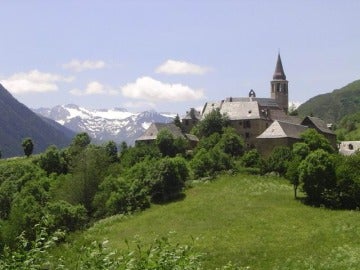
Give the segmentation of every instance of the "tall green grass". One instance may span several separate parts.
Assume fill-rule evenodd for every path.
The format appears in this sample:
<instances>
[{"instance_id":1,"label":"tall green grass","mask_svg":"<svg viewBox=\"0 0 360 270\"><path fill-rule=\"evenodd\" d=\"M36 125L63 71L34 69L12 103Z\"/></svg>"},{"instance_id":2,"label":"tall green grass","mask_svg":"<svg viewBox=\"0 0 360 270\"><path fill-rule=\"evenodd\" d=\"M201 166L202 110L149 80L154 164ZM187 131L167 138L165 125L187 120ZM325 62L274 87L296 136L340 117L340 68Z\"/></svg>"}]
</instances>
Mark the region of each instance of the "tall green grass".
<instances>
[{"instance_id":1,"label":"tall green grass","mask_svg":"<svg viewBox=\"0 0 360 270\"><path fill-rule=\"evenodd\" d=\"M186 196L183 200L163 205L156 205L145 211L128 217L116 216L99 221L86 231L72 235L67 243L56 249L53 254L63 256L70 262L75 260L82 245L88 245L93 241L109 240L110 247L114 249L127 249L125 239L131 240L136 236L140 237L144 243L150 243L154 238L174 232L171 241L183 244L192 244L198 252L205 254L204 269L214 269L223 265L230 261L242 267L248 266L252 269L357 269L360 264L360 211L335 211L303 205L300 201L294 200L292 186L285 180L279 178L242 175L237 176L223 176L215 181L195 184L193 188L186 191Z\"/></svg>"}]
</instances>

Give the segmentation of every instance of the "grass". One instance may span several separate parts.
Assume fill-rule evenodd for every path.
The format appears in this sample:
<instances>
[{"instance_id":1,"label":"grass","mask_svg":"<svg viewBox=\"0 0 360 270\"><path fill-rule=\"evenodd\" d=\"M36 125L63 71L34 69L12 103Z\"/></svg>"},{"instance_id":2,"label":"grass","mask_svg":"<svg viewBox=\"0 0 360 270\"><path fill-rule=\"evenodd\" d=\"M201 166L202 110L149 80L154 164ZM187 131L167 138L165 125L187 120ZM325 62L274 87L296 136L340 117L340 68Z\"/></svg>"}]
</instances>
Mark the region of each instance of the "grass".
<instances>
[{"instance_id":1,"label":"grass","mask_svg":"<svg viewBox=\"0 0 360 270\"><path fill-rule=\"evenodd\" d=\"M214 269L223 265L230 261L240 266L248 266L252 269L356 269L360 263L360 211L336 211L306 206L299 201L293 199L293 190L286 180L274 177L266 177L242 175L237 176L223 176L212 182L197 184L186 192L186 196L184 200L164 205L156 205L145 211L128 217L116 216L99 221L86 231L71 235L70 242L61 246L54 251L55 255L60 254L70 261L74 261L79 251L80 246L86 245L95 240L99 241L108 240L111 248L118 249L126 248L125 238L130 240L139 235L145 243L150 243L157 235L165 235L172 231L176 232L171 237L171 241L183 244L192 244L197 251L205 254L204 269ZM199 239L192 243L192 237Z\"/></svg>"}]
</instances>

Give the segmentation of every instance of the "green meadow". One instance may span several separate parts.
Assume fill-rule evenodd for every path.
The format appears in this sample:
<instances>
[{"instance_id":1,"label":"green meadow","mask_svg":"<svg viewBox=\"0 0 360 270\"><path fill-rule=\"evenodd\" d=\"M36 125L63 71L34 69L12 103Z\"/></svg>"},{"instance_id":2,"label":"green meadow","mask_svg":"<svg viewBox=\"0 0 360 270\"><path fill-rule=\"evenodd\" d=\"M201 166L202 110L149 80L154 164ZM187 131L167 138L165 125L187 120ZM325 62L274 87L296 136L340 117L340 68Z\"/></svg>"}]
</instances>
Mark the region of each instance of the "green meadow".
<instances>
[{"instance_id":1,"label":"green meadow","mask_svg":"<svg viewBox=\"0 0 360 270\"><path fill-rule=\"evenodd\" d=\"M143 244L151 243L156 237L169 235L171 242L193 246L196 252L203 254L204 269L215 269L230 262L246 269L359 269L360 261L360 211L337 211L321 208L316 208L305 205L300 200L294 200L292 187L286 180L276 177L270 177L242 175L230 176L224 175L213 181L201 182L194 182L191 188L187 189L182 200L162 205L154 205L148 210L129 216L115 216L99 221L87 230L70 235L67 243L61 245L52 252L56 256L62 256L67 264L77 260L82 245L88 245L95 240L100 242L108 240L108 248L120 250L127 249L127 242L131 244L133 239L140 238Z\"/></svg>"}]
</instances>

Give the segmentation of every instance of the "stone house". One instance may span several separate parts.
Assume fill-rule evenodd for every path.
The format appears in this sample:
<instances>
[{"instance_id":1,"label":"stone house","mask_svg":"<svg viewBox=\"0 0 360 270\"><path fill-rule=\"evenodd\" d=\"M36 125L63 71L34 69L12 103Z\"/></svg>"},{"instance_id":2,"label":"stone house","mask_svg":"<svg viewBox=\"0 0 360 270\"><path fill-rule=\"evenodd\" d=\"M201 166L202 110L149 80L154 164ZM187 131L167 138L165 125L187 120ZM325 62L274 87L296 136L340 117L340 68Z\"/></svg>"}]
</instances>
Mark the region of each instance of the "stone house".
<instances>
[{"instance_id":1,"label":"stone house","mask_svg":"<svg viewBox=\"0 0 360 270\"><path fill-rule=\"evenodd\" d=\"M156 140L157 136L161 130L165 129L169 131L173 136L175 138L181 138L187 140L189 143L189 148L194 148L197 144L199 140L198 139L195 135L184 133L179 127L172 123L152 123L149 127L144 133L144 134L135 141L135 144L141 143L152 143Z\"/></svg>"},{"instance_id":2,"label":"stone house","mask_svg":"<svg viewBox=\"0 0 360 270\"><path fill-rule=\"evenodd\" d=\"M264 156L269 156L273 149L278 146L284 146L291 147L295 143L300 141L300 136L308 127L303 125L285 122L275 120L262 134L257 137L256 147L260 153Z\"/></svg>"},{"instance_id":3,"label":"stone house","mask_svg":"<svg viewBox=\"0 0 360 270\"><path fill-rule=\"evenodd\" d=\"M339 153L345 155L351 155L355 153L356 151L360 151L360 141L342 141L339 145Z\"/></svg>"},{"instance_id":4,"label":"stone house","mask_svg":"<svg viewBox=\"0 0 360 270\"><path fill-rule=\"evenodd\" d=\"M182 125L185 131L185 132L189 133L194 126L201 120L201 113L193 108L190 109L190 110L186 112L186 114L181 120Z\"/></svg>"}]
</instances>

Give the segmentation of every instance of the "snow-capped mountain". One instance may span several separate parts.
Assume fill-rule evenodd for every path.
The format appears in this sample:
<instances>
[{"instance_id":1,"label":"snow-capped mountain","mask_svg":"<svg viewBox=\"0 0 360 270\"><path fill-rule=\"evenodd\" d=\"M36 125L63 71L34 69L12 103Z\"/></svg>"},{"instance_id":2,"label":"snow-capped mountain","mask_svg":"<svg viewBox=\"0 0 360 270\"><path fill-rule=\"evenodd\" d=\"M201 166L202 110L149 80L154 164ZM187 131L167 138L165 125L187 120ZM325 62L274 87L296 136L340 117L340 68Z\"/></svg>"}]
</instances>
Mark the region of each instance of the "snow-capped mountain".
<instances>
[{"instance_id":1,"label":"snow-capped mountain","mask_svg":"<svg viewBox=\"0 0 360 270\"><path fill-rule=\"evenodd\" d=\"M78 133L81 132L86 132L97 142L103 142L112 140L118 143L124 141L129 144L133 144L135 140L143 134L143 133L153 122L168 123L173 121L175 114L170 114L158 113L154 111L147 111L139 113L128 112L127 110L122 108L104 109L90 109L71 104L68 105L59 105L52 108L46 108L32 109L36 113L54 120L60 124Z\"/></svg>"}]
</instances>

